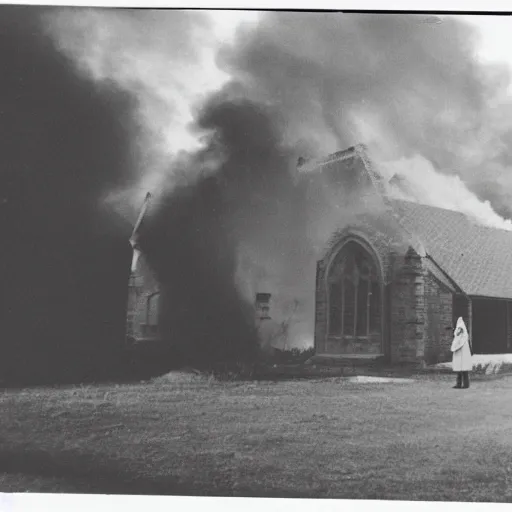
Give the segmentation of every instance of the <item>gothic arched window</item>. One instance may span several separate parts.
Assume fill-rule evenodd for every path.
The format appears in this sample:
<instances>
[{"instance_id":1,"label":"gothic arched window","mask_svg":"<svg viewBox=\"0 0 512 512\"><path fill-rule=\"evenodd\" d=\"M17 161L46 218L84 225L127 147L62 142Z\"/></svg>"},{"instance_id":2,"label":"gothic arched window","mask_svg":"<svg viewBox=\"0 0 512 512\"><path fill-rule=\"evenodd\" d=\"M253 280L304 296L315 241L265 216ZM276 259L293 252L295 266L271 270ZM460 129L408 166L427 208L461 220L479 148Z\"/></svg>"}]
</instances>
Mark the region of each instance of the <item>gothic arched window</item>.
<instances>
[{"instance_id":1,"label":"gothic arched window","mask_svg":"<svg viewBox=\"0 0 512 512\"><path fill-rule=\"evenodd\" d=\"M368 337L373 334L379 334L381 330L381 307L379 275L373 259L363 247L355 242L348 242L337 256L331 267L328 278L329 292L329 335L337 337Z\"/></svg>"}]
</instances>

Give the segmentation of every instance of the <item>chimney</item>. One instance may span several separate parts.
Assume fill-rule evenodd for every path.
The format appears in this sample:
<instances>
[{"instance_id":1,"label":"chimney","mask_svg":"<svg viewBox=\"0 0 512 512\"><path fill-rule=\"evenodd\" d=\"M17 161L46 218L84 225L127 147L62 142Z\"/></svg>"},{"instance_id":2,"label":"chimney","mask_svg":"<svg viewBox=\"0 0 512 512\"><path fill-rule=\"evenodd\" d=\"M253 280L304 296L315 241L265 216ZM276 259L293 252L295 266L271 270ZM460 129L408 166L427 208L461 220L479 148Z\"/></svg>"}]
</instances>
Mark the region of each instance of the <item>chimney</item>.
<instances>
[{"instance_id":1,"label":"chimney","mask_svg":"<svg viewBox=\"0 0 512 512\"><path fill-rule=\"evenodd\" d=\"M269 293L256 293L255 305L256 315L256 319L261 320L269 319L271 318L269 314L271 294Z\"/></svg>"}]
</instances>

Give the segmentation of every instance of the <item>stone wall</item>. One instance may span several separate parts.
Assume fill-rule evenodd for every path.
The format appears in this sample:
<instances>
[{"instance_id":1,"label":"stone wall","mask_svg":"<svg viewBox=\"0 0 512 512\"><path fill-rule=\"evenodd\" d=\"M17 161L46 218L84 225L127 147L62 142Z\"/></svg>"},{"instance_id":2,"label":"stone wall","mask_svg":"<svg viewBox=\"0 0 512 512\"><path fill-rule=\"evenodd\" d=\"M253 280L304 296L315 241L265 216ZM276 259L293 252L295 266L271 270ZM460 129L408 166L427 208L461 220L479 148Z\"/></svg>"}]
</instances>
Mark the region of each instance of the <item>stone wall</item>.
<instances>
[{"instance_id":1,"label":"stone wall","mask_svg":"<svg viewBox=\"0 0 512 512\"><path fill-rule=\"evenodd\" d=\"M439 282L432 274L428 273L425 277L425 306L426 312L425 335L425 362L428 364L435 364L450 361L452 356L450 349L453 337L453 331L447 328L452 327L453 317L453 296L452 292Z\"/></svg>"},{"instance_id":2,"label":"stone wall","mask_svg":"<svg viewBox=\"0 0 512 512\"><path fill-rule=\"evenodd\" d=\"M343 245L349 239L360 240L362 245L378 258L382 282L382 344L386 359L392 363L410 363L415 364L434 363L450 357L449 349L453 332L445 327L451 327L453 312L451 292L442 279L431 274L423 263L425 252L420 242L405 230L389 205L376 193L375 197L369 196L368 209L357 214L349 220L350 227L343 227L334 234L324 256L317 264L315 327L315 346L317 354L341 353L345 350L336 339L330 339L327 331L329 310L326 276L330 263ZM368 168L368 164L357 151L353 149L334 155L323 164L323 173L333 187L340 186L354 192L378 187ZM509 343L512 348L512 306L509 314L510 320ZM347 347L357 353L361 347Z\"/></svg>"},{"instance_id":3,"label":"stone wall","mask_svg":"<svg viewBox=\"0 0 512 512\"><path fill-rule=\"evenodd\" d=\"M406 255L396 267L391 287L390 307L391 311L390 333L391 363L434 364L450 360L451 356L450 348L453 334L452 330L446 328L452 327L453 309L453 293L441 283L430 273L424 269L421 257L410 248Z\"/></svg>"},{"instance_id":4,"label":"stone wall","mask_svg":"<svg viewBox=\"0 0 512 512\"><path fill-rule=\"evenodd\" d=\"M149 297L157 293L159 288L158 283L153 274L143 255L141 255L138 260L135 271L131 274L129 282L127 313L127 322L126 333L128 337L136 339L157 336L158 313L159 301L156 297L148 304ZM153 324L153 328L148 325L148 319ZM150 318L147 317L149 312Z\"/></svg>"},{"instance_id":5,"label":"stone wall","mask_svg":"<svg viewBox=\"0 0 512 512\"><path fill-rule=\"evenodd\" d=\"M384 354L391 363L433 364L450 360L451 355L450 348L453 332L448 328L452 326L453 308L453 293L424 268L421 257L411 248L404 254L390 249L390 239L367 228L365 232L365 243L369 243L381 261L383 277L383 311L384 318L382 335L383 339ZM326 271L330 259L327 257L318 262L316 287L315 336L316 354L342 354L346 350L337 346L335 340L330 340L327 334L328 302L326 283ZM509 310L510 320L509 340L512 345L512 305ZM356 236L354 229L344 232L344 238Z\"/></svg>"},{"instance_id":6,"label":"stone wall","mask_svg":"<svg viewBox=\"0 0 512 512\"><path fill-rule=\"evenodd\" d=\"M326 285L325 283L327 262L324 260L317 261L316 279L315 302L315 326L314 339L315 353L320 354L327 353L326 346L328 314L328 305Z\"/></svg>"},{"instance_id":7,"label":"stone wall","mask_svg":"<svg viewBox=\"0 0 512 512\"><path fill-rule=\"evenodd\" d=\"M395 363L418 363L423 361L425 349L425 325L426 321L425 308L425 281L421 257L410 248L396 272L391 286L390 301L390 362Z\"/></svg>"}]
</instances>

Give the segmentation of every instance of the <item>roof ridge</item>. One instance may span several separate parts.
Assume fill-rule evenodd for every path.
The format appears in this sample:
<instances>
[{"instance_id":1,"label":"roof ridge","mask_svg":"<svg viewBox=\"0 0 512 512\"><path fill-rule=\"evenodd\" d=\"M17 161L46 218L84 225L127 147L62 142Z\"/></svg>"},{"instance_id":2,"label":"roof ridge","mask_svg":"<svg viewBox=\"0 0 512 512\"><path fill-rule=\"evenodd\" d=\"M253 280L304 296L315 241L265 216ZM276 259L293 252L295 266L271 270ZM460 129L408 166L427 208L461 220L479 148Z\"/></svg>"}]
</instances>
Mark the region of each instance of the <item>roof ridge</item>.
<instances>
[{"instance_id":1,"label":"roof ridge","mask_svg":"<svg viewBox=\"0 0 512 512\"><path fill-rule=\"evenodd\" d=\"M152 196L150 192L146 192L145 198L143 202L137 219L135 224L130 238L130 242L132 245L134 247L138 245L138 239L140 228L146 215Z\"/></svg>"}]
</instances>

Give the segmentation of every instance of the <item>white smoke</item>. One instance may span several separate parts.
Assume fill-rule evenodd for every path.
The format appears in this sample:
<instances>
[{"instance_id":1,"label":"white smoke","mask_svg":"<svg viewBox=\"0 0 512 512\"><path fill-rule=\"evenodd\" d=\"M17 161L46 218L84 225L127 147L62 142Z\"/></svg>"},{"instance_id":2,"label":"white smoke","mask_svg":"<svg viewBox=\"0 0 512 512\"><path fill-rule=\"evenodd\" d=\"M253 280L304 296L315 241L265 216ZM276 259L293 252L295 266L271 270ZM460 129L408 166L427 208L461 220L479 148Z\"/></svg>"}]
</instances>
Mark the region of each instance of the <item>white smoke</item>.
<instances>
[{"instance_id":1,"label":"white smoke","mask_svg":"<svg viewBox=\"0 0 512 512\"><path fill-rule=\"evenodd\" d=\"M382 129L377 118L372 113L359 111L355 116L354 124L358 129L369 148L369 154L387 183L388 192L390 197L460 212L479 223L488 226L512 231L512 221L501 216L495 211L488 200L481 201L460 176L464 176L471 181L471 174L465 169L436 169L435 165L423 155L415 153L409 156L396 156L401 153L393 142L393 138ZM479 146L464 148L458 153L462 161L481 158L480 151L482 147L482 140ZM446 119L451 115L448 109L444 114Z\"/></svg>"},{"instance_id":2,"label":"white smoke","mask_svg":"<svg viewBox=\"0 0 512 512\"><path fill-rule=\"evenodd\" d=\"M474 193L470 191L459 176L443 174L435 169L432 163L420 155L416 155L410 158L404 158L389 162L379 161L379 167L387 178L395 176L399 179L389 185L390 196L397 199L402 199L436 207L457 211L466 215L477 222L487 226L508 230L512 230L512 220L501 217L494 211L489 201L480 201Z\"/></svg>"}]
</instances>

